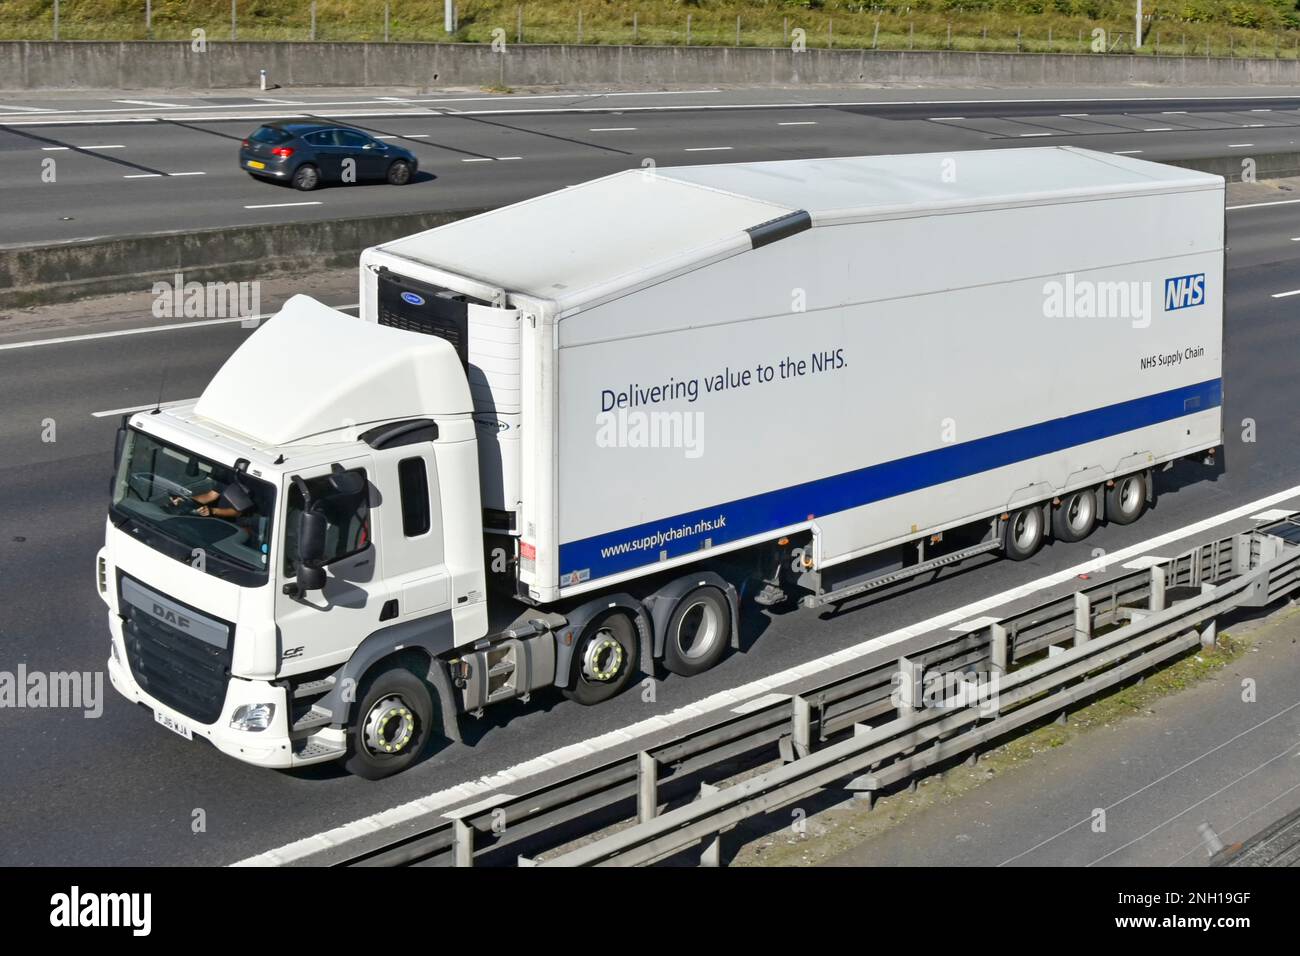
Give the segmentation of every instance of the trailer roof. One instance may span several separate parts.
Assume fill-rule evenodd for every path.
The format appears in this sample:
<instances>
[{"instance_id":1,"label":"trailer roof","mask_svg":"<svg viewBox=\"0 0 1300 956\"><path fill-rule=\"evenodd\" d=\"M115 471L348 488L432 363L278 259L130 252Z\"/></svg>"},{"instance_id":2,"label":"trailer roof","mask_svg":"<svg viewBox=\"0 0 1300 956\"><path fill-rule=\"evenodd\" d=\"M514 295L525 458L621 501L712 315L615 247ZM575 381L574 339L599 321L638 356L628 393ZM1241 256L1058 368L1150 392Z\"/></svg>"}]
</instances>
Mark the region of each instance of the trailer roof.
<instances>
[{"instance_id":1,"label":"trailer roof","mask_svg":"<svg viewBox=\"0 0 1300 956\"><path fill-rule=\"evenodd\" d=\"M1222 177L1122 156L1071 147L1039 147L627 170L382 245L381 250L516 293L552 300L566 311L621 287L637 285L751 248L749 229L800 210L810 214L812 227L872 218L888 219L931 211L979 208L1118 195L1222 188Z\"/></svg>"}]
</instances>

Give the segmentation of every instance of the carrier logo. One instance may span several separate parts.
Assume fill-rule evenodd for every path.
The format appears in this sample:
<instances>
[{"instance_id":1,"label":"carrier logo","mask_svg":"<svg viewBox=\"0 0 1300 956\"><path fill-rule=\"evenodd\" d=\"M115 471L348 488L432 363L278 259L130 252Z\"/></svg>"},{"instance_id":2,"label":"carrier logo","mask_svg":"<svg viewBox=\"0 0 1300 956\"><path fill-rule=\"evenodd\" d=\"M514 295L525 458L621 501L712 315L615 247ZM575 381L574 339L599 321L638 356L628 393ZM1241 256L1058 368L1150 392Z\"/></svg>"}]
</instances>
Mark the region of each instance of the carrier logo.
<instances>
[{"instance_id":1,"label":"carrier logo","mask_svg":"<svg viewBox=\"0 0 1300 956\"><path fill-rule=\"evenodd\" d=\"M420 306L425 304L425 299L419 295L411 292L407 292L403 291L401 295L402 300L411 305L416 306Z\"/></svg>"},{"instance_id":2,"label":"carrier logo","mask_svg":"<svg viewBox=\"0 0 1300 956\"><path fill-rule=\"evenodd\" d=\"M1205 299L1205 273L1168 278L1165 282L1165 310L1169 311L1202 305Z\"/></svg>"}]
</instances>

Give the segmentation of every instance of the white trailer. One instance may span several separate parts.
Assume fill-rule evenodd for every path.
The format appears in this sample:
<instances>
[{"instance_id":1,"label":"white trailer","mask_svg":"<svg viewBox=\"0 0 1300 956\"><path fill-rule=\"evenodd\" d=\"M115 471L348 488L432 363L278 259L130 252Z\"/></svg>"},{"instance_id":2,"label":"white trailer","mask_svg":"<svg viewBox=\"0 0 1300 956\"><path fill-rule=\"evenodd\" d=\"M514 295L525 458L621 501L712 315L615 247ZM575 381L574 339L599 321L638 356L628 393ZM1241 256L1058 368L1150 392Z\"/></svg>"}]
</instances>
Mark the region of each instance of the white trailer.
<instances>
[{"instance_id":1,"label":"white trailer","mask_svg":"<svg viewBox=\"0 0 1300 956\"><path fill-rule=\"evenodd\" d=\"M988 550L1028 559L1048 537L1079 541L1101 521L1135 521L1154 497L1153 471L1180 458L1211 459L1222 435L1223 180L1219 177L1076 148L1045 148L627 171L382 245L361 256L361 322L299 296L234 354L198 402L124 422L122 462L99 578L114 630L113 684L166 719L244 759L282 767L345 755L354 771L377 777L405 767L438 729L454 737L455 715L554 684L587 704L613 696L639 671L701 672L736 641L742 595L776 609L800 593L806 603L833 603ZM151 512L161 490L184 507L211 505L203 520L242 528L234 546L214 526L185 530L226 554L252 541L262 554L262 573L177 569L165 521ZM201 719L159 662L179 652L181 635L150 633L187 609L215 648L226 634L228 678L209 683ZM229 479L197 494L184 477L140 459L161 444L187 468Z\"/></svg>"}]
</instances>

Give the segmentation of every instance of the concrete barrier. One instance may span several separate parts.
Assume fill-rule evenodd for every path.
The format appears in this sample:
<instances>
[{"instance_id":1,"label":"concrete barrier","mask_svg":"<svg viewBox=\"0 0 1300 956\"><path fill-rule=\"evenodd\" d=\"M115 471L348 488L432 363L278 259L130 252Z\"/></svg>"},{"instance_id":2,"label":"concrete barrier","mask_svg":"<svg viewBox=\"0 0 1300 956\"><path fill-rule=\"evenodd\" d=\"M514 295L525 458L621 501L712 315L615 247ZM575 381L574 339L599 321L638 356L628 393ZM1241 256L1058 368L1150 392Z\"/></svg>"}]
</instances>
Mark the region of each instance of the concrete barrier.
<instances>
[{"instance_id":1,"label":"concrete barrier","mask_svg":"<svg viewBox=\"0 0 1300 956\"><path fill-rule=\"evenodd\" d=\"M92 89L227 89L255 87L261 68L281 87L348 86L409 86L427 90L451 86L674 86L700 84L769 85L899 83L1026 86L1109 86L1125 84L1196 86L1300 84L1300 60L1098 54L1033 54L938 51L894 51L701 47L510 45L500 54L484 44L399 43L209 42L204 52L194 52L187 41L129 42L76 41L72 42L0 41L0 90Z\"/></svg>"},{"instance_id":2,"label":"concrete barrier","mask_svg":"<svg viewBox=\"0 0 1300 956\"><path fill-rule=\"evenodd\" d=\"M70 242L55 245L0 248L0 308L14 308L70 301L87 296L149 289L156 280L169 280L179 271L187 281L236 281L286 273L318 271L323 268L355 266L361 251L368 246L450 222L484 210L471 210L221 228Z\"/></svg>"},{"instance_id":3,"label":"concrete barrier","mask_svg":"<svg viewBox=\"0 0 1300 956\"><path fill-rule=\"evenodd\" d=\"M1241 182L1248 168L1255 180L1276 179L1300 176L1300 152L1286 152L1180 160L1162 160L1165 164L1193 169L1222 176L1230 182Z\"/></svg>"}]
</instances>

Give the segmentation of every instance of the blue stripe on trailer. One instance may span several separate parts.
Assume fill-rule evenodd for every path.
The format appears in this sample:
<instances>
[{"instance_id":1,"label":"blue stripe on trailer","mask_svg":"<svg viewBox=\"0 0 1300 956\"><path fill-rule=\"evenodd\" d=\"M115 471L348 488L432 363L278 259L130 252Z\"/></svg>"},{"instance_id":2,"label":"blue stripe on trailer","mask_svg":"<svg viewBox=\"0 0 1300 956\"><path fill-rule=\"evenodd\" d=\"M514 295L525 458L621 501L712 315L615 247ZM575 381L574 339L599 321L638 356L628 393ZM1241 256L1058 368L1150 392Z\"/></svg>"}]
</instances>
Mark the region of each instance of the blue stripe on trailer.
<instances>
[{"instance_id":1,"label":"blue stripe on trailer","mask_svg":"<svg viewBox=\"0 0 1300 956\"><path fill-rule=\"evenodd\" d=\"M658 563L664 551L670 559L699 551L707 538L713 547L806 521L810 515L825 516L1203 411L1222 405L1222 379L1217 379L1067 416L721 504L560 545L561 587Z\"/></svg>"}]
</instances>

